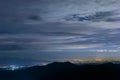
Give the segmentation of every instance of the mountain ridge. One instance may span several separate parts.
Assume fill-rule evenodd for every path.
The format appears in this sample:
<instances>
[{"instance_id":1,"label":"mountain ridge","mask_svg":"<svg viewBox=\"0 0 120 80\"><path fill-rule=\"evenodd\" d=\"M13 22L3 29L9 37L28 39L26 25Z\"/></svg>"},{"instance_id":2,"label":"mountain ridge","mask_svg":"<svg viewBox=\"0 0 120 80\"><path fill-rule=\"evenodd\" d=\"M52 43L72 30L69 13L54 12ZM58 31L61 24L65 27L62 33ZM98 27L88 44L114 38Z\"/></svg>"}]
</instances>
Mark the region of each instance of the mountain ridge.
<instances>
[{"instance_id":1,"label":"mountain ridge","mask_svg":"<svg viewBox=\"0 0 120 80\"><path fill-rule=\"evenodd\" d=\"M90 79L95 80L120 80L119 76L120 72L120 64L106 63L94 65L95 64L80 64L82 65L75 64L68 62L54 62L47 65L41 66L34 66L18 70L12 71L8 70L4 70L0 71L0 80L27 80L25 79L30 80L86 80Z\"/></svg>"}]
</instances>

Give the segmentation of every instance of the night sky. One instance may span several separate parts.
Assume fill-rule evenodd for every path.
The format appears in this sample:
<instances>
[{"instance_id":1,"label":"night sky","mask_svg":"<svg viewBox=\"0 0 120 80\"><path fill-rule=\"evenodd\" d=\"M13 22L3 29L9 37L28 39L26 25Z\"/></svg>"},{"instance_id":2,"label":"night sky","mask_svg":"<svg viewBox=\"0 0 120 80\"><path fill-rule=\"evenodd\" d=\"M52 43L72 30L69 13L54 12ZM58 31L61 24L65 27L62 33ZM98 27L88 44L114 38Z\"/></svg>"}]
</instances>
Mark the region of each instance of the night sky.
<instances>
[{"instance_id":1,"label":"night sky","mask_svg":"<svg viewBox=\"0 0 120 80\"><path fill-rule=\"evenodd\" d=\"M120 0L0 0L0 65L28 65L43 64L56 61L64 61L79 60L93 59L97 59L114 60L120 58Z\"/></svg>"}]
</instances>

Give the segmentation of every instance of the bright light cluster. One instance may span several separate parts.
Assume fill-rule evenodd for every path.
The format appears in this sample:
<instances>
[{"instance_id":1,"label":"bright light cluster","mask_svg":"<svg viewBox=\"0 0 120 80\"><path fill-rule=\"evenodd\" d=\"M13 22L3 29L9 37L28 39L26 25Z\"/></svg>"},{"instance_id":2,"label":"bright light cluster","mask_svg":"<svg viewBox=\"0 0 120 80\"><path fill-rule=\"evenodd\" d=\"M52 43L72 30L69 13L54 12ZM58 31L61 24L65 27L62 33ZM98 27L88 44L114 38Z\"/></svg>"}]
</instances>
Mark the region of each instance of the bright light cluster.
<instances>
[{"instance_id":1,"label":"bright light cluster","mask_svg":"<svg viewBox=\"0 0 120 80\"><path fill-rule=\"evenodd\" d=\"M11 65L6 68L8 70L12 70L13 71L24 67L22 66Z\"/></svg>"}]
</instances>

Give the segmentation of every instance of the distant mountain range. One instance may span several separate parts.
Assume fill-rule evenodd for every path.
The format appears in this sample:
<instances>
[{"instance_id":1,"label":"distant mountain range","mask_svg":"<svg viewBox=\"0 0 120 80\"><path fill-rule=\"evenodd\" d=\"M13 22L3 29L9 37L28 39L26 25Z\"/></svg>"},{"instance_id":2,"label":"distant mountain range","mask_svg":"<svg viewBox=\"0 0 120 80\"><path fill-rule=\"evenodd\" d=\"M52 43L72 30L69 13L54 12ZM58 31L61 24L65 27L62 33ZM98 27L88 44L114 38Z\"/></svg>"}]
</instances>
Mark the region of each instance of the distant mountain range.
<instances>
[{"instance_id":1,"label":"distant mountain range","mask_svg":"<svg viewBox=\"0 0 120 80\"><path fill-rule=\"evenodd\" d=\"M13 70L8 70L0 69L0 80L120 80L120 64L107 63L99 64L73 64L69 62L55 62L50 64L49 64L45 66L37 66L29 67L25 68L12 71Z\"/></svg>"}]
</instances>

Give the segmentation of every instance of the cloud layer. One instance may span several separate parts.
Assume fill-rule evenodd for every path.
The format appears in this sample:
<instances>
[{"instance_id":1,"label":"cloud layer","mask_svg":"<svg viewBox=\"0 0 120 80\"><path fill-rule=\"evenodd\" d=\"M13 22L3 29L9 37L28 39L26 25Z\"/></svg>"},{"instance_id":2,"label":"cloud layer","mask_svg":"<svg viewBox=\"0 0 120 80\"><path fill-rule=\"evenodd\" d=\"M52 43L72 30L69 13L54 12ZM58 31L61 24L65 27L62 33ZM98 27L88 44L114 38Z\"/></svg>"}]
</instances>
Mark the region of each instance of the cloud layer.
<instances>
[{"instance_id":1,"label":"cloud layer","mask_svg":"<svg viewBox=\"0 0 120 80\"><path fill-rule=\"evenodd\" d=\"M53 52L60 53L58 52L64 53L68 51L69 52L86 52L86 55L84 54L85 58L87 56L91 56L92 55L88 55L89 51L96 51L96 52L103 49L117 49L117 51L120 47L119 45L120 43L120 37L119 39L120 31L119 33L120 27L120 11L119 4L120 6L120 1L116 0L33 0L17 0L19 1L13 0L0 0L0 51L16 51L16 53L20 51L37 51L33 53L35 53L39 54L38 52L42 53L43 52L49 53ZM0 56L9 56L12 54L0 54ZM23 55L18 56L22 58ZM83 55L83 53L80 54Z\"/></svg>"}]
</instances>

